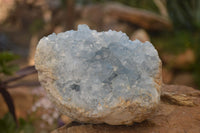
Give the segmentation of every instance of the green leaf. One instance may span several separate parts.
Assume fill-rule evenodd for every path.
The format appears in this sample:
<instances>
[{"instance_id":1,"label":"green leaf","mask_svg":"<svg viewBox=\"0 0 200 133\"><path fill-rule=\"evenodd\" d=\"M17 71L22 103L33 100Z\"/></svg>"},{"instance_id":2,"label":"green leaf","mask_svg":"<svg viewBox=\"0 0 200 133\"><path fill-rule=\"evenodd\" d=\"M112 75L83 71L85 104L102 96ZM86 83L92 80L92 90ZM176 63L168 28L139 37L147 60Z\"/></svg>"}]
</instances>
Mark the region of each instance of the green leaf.
<instances>
[{"instance_id":1,"label":"green leaf","mask_svg":"<svg viewBox=\"0 0 200 133\"><path fill-rule=\"evenodd\" d=\"M178 0L167 0L167 7L170 18L174 24L176 29L184 29L192 31L198 31L200 27L200 23L199 25L200 19L200 1L198 0L182 0L184 1Z\"/></svg>"},{"instance_id":2,"label":"green leaf","mask_svg":"<svg viewBox=\"0 0 200 133\"><path fill-rule=\"evenodd\" d=\"M34 132L34 128L31 124L31 123L24 120L25 119L20 118L19 121L20 128L18 130L19 133L33 133Z\"/></svg>"},{"instance_id":3,"label":"green leaf","mask_svg":"<svg viewBox=\"0 0 200 133\"><path fill-rule=\"evenodd\" d=\"M10 52L4 52L6 51L0 53L0 63L3 62L9 62L15 60L19 58L20 57Z\"/></svg>"},{"instance_id":4,"label":"green leaf","mask_svg":"<svg viewBox=\"0 0 200 133\"><path fill-rule=\"evenodd\" d=\"M6 66L1 68L0 71L1 72L7 75L11 75L19 69L20 68L16 65L11 65L13 66Z\"/></svg>"},{"instance_id":5,"label":"green leaf","mask_svg":"<svg viewBox=\"0 0 200 133\"><path fill-rule=\"evenodd\" d=\"M0 120L0 132L3 133L15 133L16 127L15 121L14 120L11 114L9 113L8 113L3 117L4 118Z\"/></svg>"},{"instance_id":6,"label":"green leaf","mask_svg":"<svg viewBox=\"0 0 200 133\"><path fill-rule=\"evenodd\" d=\"M34 128L31 123L21 118L19 120L19 127L17 128L14 120L11 114L9 113L7 113L0 121L0 133L34 133Z\"/></svg>"},{"instance_id":7,"label":"green leaf","mask_svg":"<svg viewBox=\"0 0 200 133\"><path fill-rule=\"evenodd\" d=\"M0 73L2 73L6 75L11 75L16 71L18 70L18 66L16 65L11 64L11 61L13 61L19 58L20 57L10 52L7 52L3 51L5 52L0 52Z\"/></svg>"}]
</instances>

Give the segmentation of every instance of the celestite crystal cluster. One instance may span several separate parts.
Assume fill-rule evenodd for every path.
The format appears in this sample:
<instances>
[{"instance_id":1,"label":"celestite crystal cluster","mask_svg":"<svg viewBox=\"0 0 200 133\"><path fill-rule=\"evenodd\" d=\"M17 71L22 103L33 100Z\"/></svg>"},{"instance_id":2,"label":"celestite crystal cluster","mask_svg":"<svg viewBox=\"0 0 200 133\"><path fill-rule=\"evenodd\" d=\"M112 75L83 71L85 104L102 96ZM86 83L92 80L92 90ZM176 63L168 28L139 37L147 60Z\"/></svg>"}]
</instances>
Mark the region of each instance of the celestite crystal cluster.
<instances>
[{"instance_id":1,"label":"celestite crystal cluster","mask_svg":"<svg viewBox=\"0 0 200 133\"><path fill-rule=\"evenodd\" d=\"M150 42L141 43L139 40L131 41L125 33L110 30L105 32L98 32L95 30L90 30L87 25L79 25L77 31L73 30L57 34L52 34L47 37L43 37L38 44L35 57L35 66L38 71L40 83L47 91L50 98L55 104L59 110L68 116L77 121L93 123L107 123L113 125L129 125L135 122L140 122L147 118L156 108L160 99L160 88L162 83L161 64L157 51Z\"/></svg>"}]
</instances>

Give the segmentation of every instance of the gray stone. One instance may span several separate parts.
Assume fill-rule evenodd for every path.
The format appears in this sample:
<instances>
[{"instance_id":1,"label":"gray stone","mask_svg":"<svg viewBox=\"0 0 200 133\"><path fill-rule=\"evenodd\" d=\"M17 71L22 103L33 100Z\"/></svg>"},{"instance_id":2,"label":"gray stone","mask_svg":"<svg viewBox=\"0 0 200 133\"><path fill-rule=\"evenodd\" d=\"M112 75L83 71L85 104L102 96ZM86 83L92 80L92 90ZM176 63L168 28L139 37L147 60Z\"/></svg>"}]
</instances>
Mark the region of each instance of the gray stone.
<instances>
[{"instance_id":1,"label":"gray stone","mask_svg":"<svg viewBox=\"0 0 200 133\"><path fill-rule=\"evenodd\" d=\"M73 30L57 34L52 34L40 40L36 50L35 60L35 64L41 84L46 90L50 98L55 104L59 110L68 116L77 121L92 123L107 123L113 125L129 125L135 122L140 122L146 119L156 108L160 99L160 88L162 83L161 66L161 62L157 52L150 42L141 43L139 40L131 41L125 33L110 30L105 32L98 32L94 30L90 30L87 25L79 25L77 31L73 31Z\"/></svg>"}]
</instances>

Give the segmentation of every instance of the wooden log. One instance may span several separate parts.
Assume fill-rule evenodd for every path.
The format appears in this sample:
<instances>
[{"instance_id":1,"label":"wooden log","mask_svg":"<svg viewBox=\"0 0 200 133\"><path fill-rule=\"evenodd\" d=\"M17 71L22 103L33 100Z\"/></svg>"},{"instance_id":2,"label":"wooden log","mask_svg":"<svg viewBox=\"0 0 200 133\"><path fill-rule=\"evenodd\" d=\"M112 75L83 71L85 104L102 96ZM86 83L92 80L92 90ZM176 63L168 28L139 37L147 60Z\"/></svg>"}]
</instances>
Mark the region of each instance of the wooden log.
<instances>
[{"instance_id":1,"label":"wooden log","mask_svg":"<svg viewBox=\"0 0 200 133\"><path fill-rule=\"evenodd\" d=\"M109 3L105 5L105 14L116 18L117 19L125 21L127 21L134 24L139 26L145 29L152 30L168 30L172 29L172 25L170 21L168 19L157 14L146 10L135 8L134 8L117 3Z\"/></svg>"}]
</instances>

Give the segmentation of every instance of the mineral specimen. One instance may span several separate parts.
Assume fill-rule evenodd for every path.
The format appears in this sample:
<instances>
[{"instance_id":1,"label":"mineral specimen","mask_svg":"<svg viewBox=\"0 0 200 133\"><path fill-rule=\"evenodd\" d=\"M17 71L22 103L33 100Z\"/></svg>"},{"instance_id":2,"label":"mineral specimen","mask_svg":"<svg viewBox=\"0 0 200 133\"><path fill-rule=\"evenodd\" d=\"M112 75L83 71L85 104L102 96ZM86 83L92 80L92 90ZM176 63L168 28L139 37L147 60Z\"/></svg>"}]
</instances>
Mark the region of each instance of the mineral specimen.
<instances>
[{"instance_id":1,"label":"mineral specimen","mask_svg":"<svg viewBox=\"0 0 200 133\"><path fill-rule=\"evenodd\" d=\"M149 42L142 43L137 40L131 42L125 33L110 30L105 32L98 32L95 30L90 30L87 25L79 25L77 31L73 30L57 34L52 34L40 40L36 50L35 60L35 64L41 84L46 90L50 98L55 104L59 110L68 116L77 121L91 123L107 123L113 125L129 125L135 122L140 122L146 119L156 108L160 99L160 88L162 83L161 66L161 62L157 52L151 43Z\"/></svg>"}]
</instances>

